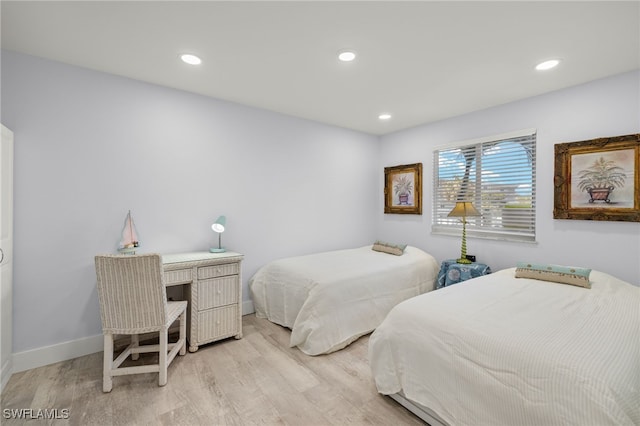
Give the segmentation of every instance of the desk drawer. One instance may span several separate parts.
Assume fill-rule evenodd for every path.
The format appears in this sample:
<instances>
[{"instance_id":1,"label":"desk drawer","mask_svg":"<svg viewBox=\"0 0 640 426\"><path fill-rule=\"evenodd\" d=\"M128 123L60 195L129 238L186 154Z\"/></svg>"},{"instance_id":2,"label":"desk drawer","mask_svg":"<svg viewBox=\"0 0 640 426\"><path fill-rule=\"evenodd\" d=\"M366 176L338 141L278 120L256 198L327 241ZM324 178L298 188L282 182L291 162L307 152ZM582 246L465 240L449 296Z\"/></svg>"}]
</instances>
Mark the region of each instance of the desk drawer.
<instances>
[{"instance_id":1,"label":"desk drawer","mask_svg":"<svg viewBox=\"0 0 640 426\"><path fill-rule=\"evenodd\" d=\"M236 304L213 309L198 313L198 342L205 342L238 334L240 330L238 330L239 325L238 308Z\"/></svg>"},{"instance_id":2,"label":"desk drawer","mask_svg":"<svg viewBox=\"0 0 640 426\"><path fill-rule=\"evenodd\" d=\"M167 286L181 284L189 283L193 281L192 276L192 269L188 267L188 269L165 271L164 274L165 285Z\"/></svg>"},{"instance_id":3,"label":"desk drawer","mask_svg":"<svg viewBox=\"0 0 640 426\"><path fill-rule=\"evenodd\" d=\"M198 279L203 279L219 277L231 275L235 275L239 274L239 263L235 263L221 264L217 265L202 267L198 268Z\"/></svg>"},{"instance_id":4,"label":"desk drawer","mask_svg":"<svg viewBox=\"0 0 640 426\"><path fill-rule=\"evenodd\" d=\"M216 307L238 303L239 293L239 277L236 275L211 279L198 282L198 310L203 310Z\"/></svg>"}]
</instances>

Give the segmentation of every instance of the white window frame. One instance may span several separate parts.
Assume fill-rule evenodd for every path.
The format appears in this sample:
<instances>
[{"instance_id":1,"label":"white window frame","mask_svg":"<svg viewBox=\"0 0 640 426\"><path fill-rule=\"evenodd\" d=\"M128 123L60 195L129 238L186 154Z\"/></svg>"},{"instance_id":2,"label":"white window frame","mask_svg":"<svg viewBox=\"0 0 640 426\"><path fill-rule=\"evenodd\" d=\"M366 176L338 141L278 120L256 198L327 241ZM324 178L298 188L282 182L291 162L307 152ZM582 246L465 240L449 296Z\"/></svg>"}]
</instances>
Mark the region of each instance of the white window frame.
<instances>
[{"instance_id":1,"label":"white window frame","mask_svg":"<svg viewBox=\"0 0 640 426\"><path fill-rule=\"evenodd\" d=\"M471 201L480 213L481 217L467 217L466 231L467 237L536 243L536 144L537 134L536 129L525 129L518 131L482 138L453 143L436 147L433 152L432 234L461 236L462 224L460 218L447 218L447 214L454 206L456 201ZM500 196L499 192L507 185L492 183L490 178L483 178L483 174L489 176L489 166L483 165L483 161L490 163L488 151L492 146L506 142L521 142L526 146L531 172L530 184L531 188L530 194L520 196L525 202L518 203L518 194L514 191L508 195ZM451 179L440 181L440 153L446 154L458 149L473 155L468 167L464 166L462 176L452 168L442 172L450 179L453 175L460 182L451 194ZM528 179L515 171L513 179L520 179L512 185L529 185ZM511 167L503 163L506 172ZM468 175L473 171L473 176Z\"/></svg>"}]
</instances>

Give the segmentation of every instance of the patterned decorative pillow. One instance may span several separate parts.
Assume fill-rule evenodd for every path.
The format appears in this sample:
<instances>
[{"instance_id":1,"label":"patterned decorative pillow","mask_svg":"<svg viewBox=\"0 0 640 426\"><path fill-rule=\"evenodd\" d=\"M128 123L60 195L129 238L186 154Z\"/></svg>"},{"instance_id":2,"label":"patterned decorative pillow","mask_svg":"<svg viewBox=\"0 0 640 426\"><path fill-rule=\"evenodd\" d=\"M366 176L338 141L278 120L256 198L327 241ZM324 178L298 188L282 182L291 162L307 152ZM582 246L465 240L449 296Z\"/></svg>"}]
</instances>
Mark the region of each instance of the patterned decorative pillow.
<instances>
[{"instance_id":1,"label":"patterned decorative pillow","mask_svg":"<svg viewBox=\"0 0 640 426\"><path fill-rule=\"evenodd\" d=\"M403 254L406 247L406 245L398 245L378 240L372 245L372 250L391 254L399 256Z\"/></svg>"},{"instance_id":2,"label":"patterned decorative pillow","mask_svg":"<svg viewBox=\"0 0 640 426\"><path fill-rule=\"evenodd\" d=\"M516 278L530 278L573 285L587 288L591 288L589 277L591 269L567 266L548 264L535 264L524 262L518 262L515 275Z\"/></svg>"}]
</instances>

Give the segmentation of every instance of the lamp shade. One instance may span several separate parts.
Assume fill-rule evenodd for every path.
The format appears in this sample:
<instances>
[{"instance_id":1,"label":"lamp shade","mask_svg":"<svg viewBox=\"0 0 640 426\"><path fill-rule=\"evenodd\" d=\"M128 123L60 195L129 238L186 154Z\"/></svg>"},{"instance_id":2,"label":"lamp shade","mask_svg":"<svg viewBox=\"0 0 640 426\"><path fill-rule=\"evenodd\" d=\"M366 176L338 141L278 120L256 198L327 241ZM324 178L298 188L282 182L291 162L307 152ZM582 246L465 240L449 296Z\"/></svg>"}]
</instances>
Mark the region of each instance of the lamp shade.
<instances>
[{"instance_id":1,"label":"lamp shade","mask_svg":"<svg viewBox=\"0 0 640 426\"><path fill-rule=\"evenodd\" d=\"M456 202L456 205L448 215L448 217L467 217L478 216L482 215L478 211L473 205L472 202L465 201L463 202Z\"/></svg>"},{"instance_id":2,"label":"lamp shade","mask_svg":"<svg viewBox=\"0 0 640 426\"><path fill-rule=\"evenodd\" d=\"M216 220L211 226L212 230L218 233L221 233L225 231L226 217L224 216L219 216Z\"/></svg>"}]
</instances>

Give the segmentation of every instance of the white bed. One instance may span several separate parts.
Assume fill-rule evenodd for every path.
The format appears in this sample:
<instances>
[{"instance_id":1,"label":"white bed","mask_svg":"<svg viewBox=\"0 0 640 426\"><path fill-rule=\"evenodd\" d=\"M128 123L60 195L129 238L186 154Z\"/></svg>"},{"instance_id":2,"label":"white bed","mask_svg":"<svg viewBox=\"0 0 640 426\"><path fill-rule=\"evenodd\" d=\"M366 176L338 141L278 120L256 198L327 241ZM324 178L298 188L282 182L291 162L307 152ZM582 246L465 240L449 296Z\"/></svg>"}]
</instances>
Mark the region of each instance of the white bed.
<instances>
[{"instance_id":1,"label":"white bed","mask_svg":"<svg viewBox=\"0 0 640 426\"><path fill-rule=\"evenodd\" d=\"M412 408L426 413L423 420L435 419L445 425L640 425L640 288L598 271L590 271L591 289L526 278L516 278L514 267L413 298L397 305L372 335L369 342L369 358L378 391L401 401L408 400Z\"/></svg>"},{"instance_id":2,"label":"white bed","mask_svg":"<svg viewBox=\"0 0 640 426\"><path fill-rule=\"evenodd\" d=\"M343 348L361 336L370 333L379 325L393 306L406 299L433 290L438 271L438 263L432 256L417 248L408 246L401 257L372 250L372 245L359 248L334 251L276 260L260 268L250 280L249 285L257 317L266 319L292 329L290 346L298 346L305 354L316 355L332 352Z\"/></svg>"}]
</instances>

